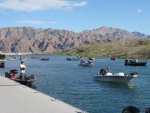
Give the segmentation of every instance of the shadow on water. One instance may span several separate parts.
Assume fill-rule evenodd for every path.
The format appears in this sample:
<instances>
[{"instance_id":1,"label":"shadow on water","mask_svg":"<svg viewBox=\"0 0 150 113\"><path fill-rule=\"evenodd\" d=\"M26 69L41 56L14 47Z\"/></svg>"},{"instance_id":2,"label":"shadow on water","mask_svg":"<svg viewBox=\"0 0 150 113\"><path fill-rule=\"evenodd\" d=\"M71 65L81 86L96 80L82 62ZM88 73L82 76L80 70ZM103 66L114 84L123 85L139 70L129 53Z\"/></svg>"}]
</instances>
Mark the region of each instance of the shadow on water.
<instances>
[{"instance_id":1,"label":"shadow on water","mask_svg":"<svg viewBox=\"0 0 150 113\"><path fill-rule=\"evenodd\" d=\"M27 84L29 85L25 85L28 87L36 90L37 88L38 87L34 84Z\"/></svg>"}]
</instances>

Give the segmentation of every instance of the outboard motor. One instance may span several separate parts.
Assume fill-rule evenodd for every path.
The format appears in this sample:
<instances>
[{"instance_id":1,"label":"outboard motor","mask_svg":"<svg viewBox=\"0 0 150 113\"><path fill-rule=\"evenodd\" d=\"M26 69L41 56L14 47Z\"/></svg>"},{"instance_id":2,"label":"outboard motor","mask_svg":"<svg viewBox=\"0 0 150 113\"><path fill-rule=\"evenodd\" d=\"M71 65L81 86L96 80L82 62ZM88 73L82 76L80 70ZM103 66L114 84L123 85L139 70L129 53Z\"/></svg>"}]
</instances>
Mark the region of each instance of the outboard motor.
<instances>
[{"instance_id":1,"label":"outboard motor","mask_svg":"<svg viewBox=\"0 0 150 113\"><path fill-rule=\"evenodd\" d=\"M129 74L131 75L131 76L139 74L137 72L133 72Z\"/></svg>"},{"instance_id":2,"label":"outboard motor","mask_svg":"<svg viewBox=\"0 0 150 113\"><path fill-rule=\"evenodd\" d=\"M35 79L34 75L32 75L26 78L29 80L32 79Z\"/></svg>"}]
</instances>

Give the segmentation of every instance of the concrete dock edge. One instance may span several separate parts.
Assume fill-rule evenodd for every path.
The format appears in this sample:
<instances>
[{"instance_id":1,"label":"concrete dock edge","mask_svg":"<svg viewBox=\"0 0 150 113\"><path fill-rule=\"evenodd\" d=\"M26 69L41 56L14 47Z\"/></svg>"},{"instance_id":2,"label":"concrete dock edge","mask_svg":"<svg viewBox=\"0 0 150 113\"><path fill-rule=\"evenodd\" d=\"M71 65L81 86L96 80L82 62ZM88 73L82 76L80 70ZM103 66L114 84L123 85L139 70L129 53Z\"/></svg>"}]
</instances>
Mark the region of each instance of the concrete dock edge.
<instances>
[{"instance_id":1,"label":"concrete dock edge","mask_svg":"<svg viewBox=\"0 0 150 113\"><path fill-rule=\"evenodd\" d=\"M83 111L77 108L70 105L59 100L42 93L37 91L33 89L11 80L10 79L0 75L0 113L88 113L85 111Z\"/></svg>"}]
</instances>

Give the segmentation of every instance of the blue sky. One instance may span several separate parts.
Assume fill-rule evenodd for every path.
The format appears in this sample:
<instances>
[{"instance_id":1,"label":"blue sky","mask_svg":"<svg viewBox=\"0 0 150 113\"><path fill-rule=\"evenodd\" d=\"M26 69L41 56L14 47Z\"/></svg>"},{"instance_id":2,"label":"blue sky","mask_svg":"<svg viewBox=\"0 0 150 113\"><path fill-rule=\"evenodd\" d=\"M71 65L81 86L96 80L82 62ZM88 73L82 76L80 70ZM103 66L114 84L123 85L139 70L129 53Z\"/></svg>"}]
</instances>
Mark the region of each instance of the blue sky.
<instances>
[{"instance_id":1,"label":"blue sky","mask_svg":"<svg viewBox=\"0 0 150 113\"><path fill-rule=\"evenodd\" d=\"M130 32L134 32L135 31L150 35L150 0L0 0L0 28L7 27L26 27L43 28L45 29L50 28L54 29L67 30L76 32L80 32L84 30L90 30L97 29L103 26L104 26L126 30Z\"/></svg>"}]
</instances>

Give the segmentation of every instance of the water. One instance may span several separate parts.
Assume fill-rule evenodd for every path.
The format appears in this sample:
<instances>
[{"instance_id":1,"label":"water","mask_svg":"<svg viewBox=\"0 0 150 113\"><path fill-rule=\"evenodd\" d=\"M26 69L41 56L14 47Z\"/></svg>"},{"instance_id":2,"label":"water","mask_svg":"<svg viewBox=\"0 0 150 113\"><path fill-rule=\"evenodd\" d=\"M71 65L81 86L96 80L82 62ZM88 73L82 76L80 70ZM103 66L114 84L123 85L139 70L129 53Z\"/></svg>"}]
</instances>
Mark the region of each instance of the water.
<instances>
[{"instance_id":1,"label":"water","mask_svg":"<svg viewBox=\"0 0 150 113\"><path fill-rule=\"evenodd\" d=\"M149 60L147 66L136 67L132 66L124 66L124 59L113 61L110 60L110 58L97 58L93 61L95 66L91 67L82 67L78 66L79 61L67 61L66 58L68 56L63 56L41 55L36 55L36 57L45 58L49 58L49 61L40 61L40 59L34 59L30 58L34 55L29 55L24 57L26 57L25 64L27 67L26 74L30 75L33 74L37 77L37 81L33 83L33 88L44 93L69 104L73 106L86 111L90 113L121 113L124 107L132 105L139 107L142 113L144 113L145 108L148 108L150 104L149 98L150 92L149 87L150 89L150 69L149 65L150 61ZM116 72L121 71L127 73L134 72L138 72L138 77L134 79L130 84L121 84L106 82L98 82L93 79L97 74L101 68L105 68L106 67L110 67L110 72ZM5 68L0 68L0 73L6 72L14 68L19 68L20 63L19 56L16 56L18 60L8 60L5 64ZM85 56L84 60L88 60Z\"/></svg>"}]
</instances>

